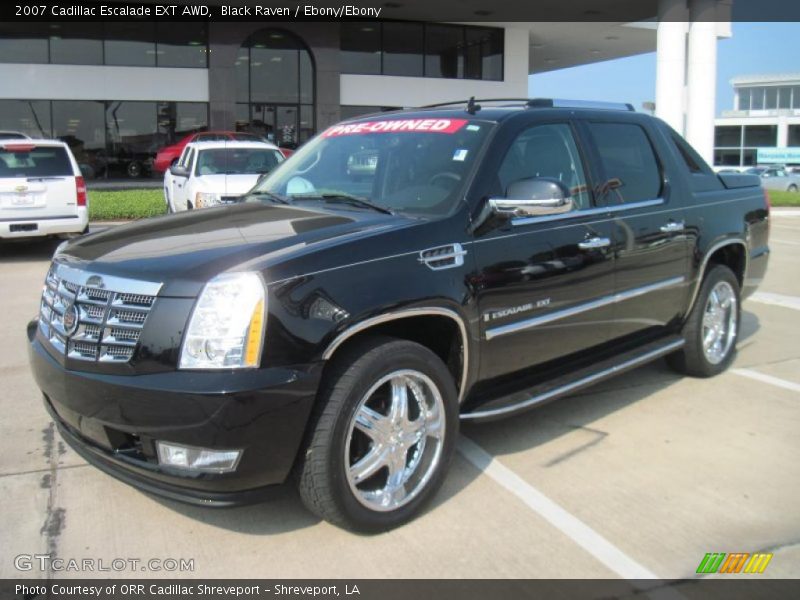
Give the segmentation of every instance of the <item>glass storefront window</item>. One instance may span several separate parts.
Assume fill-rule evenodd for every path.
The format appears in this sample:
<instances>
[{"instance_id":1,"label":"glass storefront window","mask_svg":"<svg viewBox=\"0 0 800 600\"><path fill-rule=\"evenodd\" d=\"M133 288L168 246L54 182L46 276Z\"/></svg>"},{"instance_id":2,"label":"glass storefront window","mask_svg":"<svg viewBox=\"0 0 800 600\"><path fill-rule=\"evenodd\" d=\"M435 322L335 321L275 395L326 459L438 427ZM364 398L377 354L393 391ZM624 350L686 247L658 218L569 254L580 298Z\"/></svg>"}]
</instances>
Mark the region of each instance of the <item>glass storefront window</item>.
<instances>
[{"instance_id":1,"label":"glass storefront window","mask_svg":"<svg viewBox=\"0 0 800 600\"><path fill-rule=\"evenodd\" d=\"M787 87L782 87L779 89L778 106L779 109L787 109L791 108L791 88Z\"/></svg>"},{"instance_id":2,"label":"glass storefront window","mask_svg":"<svg viewBox=\"0 0 800 600\"><path fill-rule=\"evenodd\" d=\"M50 39L50 62L54 64L72 64L99 65L103 64L103 34L102 23L87 22L83 23L70 23L62 23L60 28L51 30Z\"/></svg>"},{"instance_id":3,"label":"glass storefront window","mask_svg":"<svg viewBox=\"0 0 800 600\"><path fill-rule=\"evenodd\" d=\"M72 151L85 177L92 178L97 177L107 172L109 154L106 148L106 138L104 112L104 103L97 101L52 101L53 136L66 142Z\"/></svg>"},{"instance_id":4,"label":"glass storefront window","mask_svg":"<svg viewBox=\"0 0 800 600\"><path fill-rule=\"evenodd\" d=\"M107 22L105 26L105 37L104 44L105 64L109 65L130 66L156 66L155 25L150 23Z\"/></svg>"},{"instance_id":5,"label":"glass storefront window","mask_svg":"<svg viewBox=\"0 0 800 600\"><path fill-rule=\"evenodd\" d=\"M7 23L0 23L0 63L49 63L49 55L48 38L51 25L60 27L60 24L42 23L25 23L21 24Z\"/></svg>"},{"instance_id":6,"label":"glass storefront window","mask_svg":"<svg viewBox=\"0 0 800 600\"><path fill-rule=\"evenodd\" d=\"M772 110L776 110L778 106L778 87L766 87L765 90L765 109Z\"/></svg>"},{"instance_id":7,"label":"glass storefront window","mask_svg":"<svg viewBox=\"0 0 800 600\"><path fill-rule=\"evenodd\" d=\"M741 145L741 126L715 126L715 147L732 147L739 148Z\"/></svg>"},{"instance_id":8,"label":"glass storefront window","mask_svg":"<svg viewBox=\"0 0 800 600\"><path fill-rule=\"evenodd\" d=\"M185 22L180 24L170 23L158 23L156 28L157 56L157 66L164 67L207 68L207 27L204 23Z\"/></svg>"},{"instance_id":9,"label":"glass storefront window","mask_svg":"<svg viewBox=\"0 0 800 600\"><path fill-rule=\"evenodd\" d=\"M106 102L106 121L109 156L108 167L110 171L122 172L132 177L137 177L147 168L147 164L161 145L158 135L156 102L122 101Z\"/></svg>"},{"instance_id":10,"label":"glass storefront window","mask_svg":"<svg viewBox=\"0 0 800 600\"><path fill-rule=\"evenodd\" d=\"M0 130L20 132L36 138L47 138L52 136L52 130L50 112L50 102L41 100L0 100Z\"/></svg>"},{"instance_id":11,"label":"glass storefront window","mask_svg":"<svg viewBox=\"0 0 800 600\"><path fill-rule=\"evenodd\" d=\"M751 88L751 110L764 110L764 88Z\"/></svg>"},{"instance_id":12,"label":"glass storefront window","mask_svg":"<svg viewBox=\"0 0 800 600\"><path fill-rule=\"evenodd\" d=\"M777 125L748 125L744 127L744 146L752 148L757 147L773 147L777 145Z\"/></svg>"},{"instance_id":13,"label":"glass storefront window","mask_svg":"<svg viewBox=\"0 0 800 600\"><path fill-rule=\"evenodd\" d=\"M312 56L299 39L287 31L276 29L267 29L256 32L242 46L235 62L237 82L236 130L250 132L265 138L283 147L295 148L314 134L314 68Z\"/></svg>"},{"instance_id":14,"label":"glass storefront window","mask_svg":"<svg viewBox=\"0 0 800 600\"><path fill-rule=\"evenodd\" d=\"M365 74L381 74L381 24L372 22L342 22L340 34L341 62L341 69L343 73Z\"/></svg>"},{"instance_id":15,"label":"glass storefront window","mask_svg":"<svg viewBox=\"0 0 800 600\"><path fill-rule=\"evenodd\" d=\"M425 30L425 76L443 78L464 78L464 28L459 26L443 25L426 25Z\"/></svg>"},{"instance_id":16,"label":"glass storefront window","mask_svg":"<svg viewBox=\"0 0 800 600\"><path fill-rule=\"evenodd\" d=\"M423 27L421 23L387 22L383 24L383 75L418 76L423 76Z\"/></svg>"},{"instance_id":17,"label":"glass storefront window","mask_svg":"<svg viewBox=\"0 0 800 600\"><path fill-rule=\"evenodd\" d=\"M470 79L497 80L503 80L504 30L495 28L487 28L467 27L466 32L466 77Z\"/></svg>"},{"instance_id":18,"label":"glass storefront window","mask_svg":"<svg viewBox=\"0 0 800 600\"><path fill-rule=\"evenodd\" d=\"M181 67L207 68L207 26L203 23L156 23L135 20L130 22L84 22L0 23L0 63L36 63L135 66Z\"/></svg>"},{"instance_id":19,"label":"glass storefront window","mask_svg":"<svg viewBox=\"0 0 800 600\"><path fill-rule=\"evenodd\" d=\"M208 109L206 103L159 102L157 106L158 132L158 146L173 144L189 134L208 129Z\"/></svg>"},{"instance_id":20,"label":"glass storefront window","mask_svg":"<svg viewBox=\"0 0 800 600\"><path fill-rule=\"evenodd\" d=\"M787 145L791 147L800 147L800 125L788 125L788 138Z\"/></svg>"},{"instance_id":21,"label":"glass storefront window","mask_svg":"<svg viewBox=\"0 0 800 600\"><path fill-rule=\"evenodd\" d=\"M269 48L257 44L250 49L250 97L253 102L277 102L295 103L299 101L299 64L298 51L289 49Z\"/></svg>"},{"instance_id":22,"label":"glass storefront window","mask_svg":"<svg viewBox=\"0 0 800 600\"><path fill-rule=\"evenodd\" d=\"M739 102L738 109L744 111L750 110L751 104L751 96L749 88L743 88L739 90L738 94L739 98Z\"/></svg>"}]
</instances>

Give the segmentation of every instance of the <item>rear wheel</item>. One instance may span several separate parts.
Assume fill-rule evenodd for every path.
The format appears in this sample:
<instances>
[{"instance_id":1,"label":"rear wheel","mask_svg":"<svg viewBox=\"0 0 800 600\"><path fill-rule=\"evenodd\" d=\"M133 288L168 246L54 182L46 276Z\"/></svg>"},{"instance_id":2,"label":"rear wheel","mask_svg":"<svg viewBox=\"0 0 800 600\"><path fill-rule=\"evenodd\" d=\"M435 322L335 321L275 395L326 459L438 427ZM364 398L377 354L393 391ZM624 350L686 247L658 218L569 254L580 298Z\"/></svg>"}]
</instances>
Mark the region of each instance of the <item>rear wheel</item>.
<instances>
[{"instance_id":1,"label":"rear wheel","mask_svg":"<svg viewBox=\"0 0 800 600\"><path fill-rule=\"evenodd\" d=\"M794 193L798 192L798 186L794 184L792 184L788 187L788 191Z\"/></svg>"},{"instance_id":2,"label":"rear wheel","mask_svg":"<svg viewBox=\"0 0 800 600\"><path fill-rule=\"evenodd\" d=\"M735 348L738 337L740 314L740 292L738 280L732 271L725 265L716 265L708 273L703 282L694 306L683 328L683 333L686 343L682 350L668 357L669 365L679 372L699 377L709 377L724 371L731 363L735 355Z\"/></svg>"},{"instance_id":3,"label":"rear wheel","mask_svg":"<svg viewBox=\"0 0 800 600\"><path fill-rule=\"evenodd\" d=\"M140 163L136 161L131 161L126 168L127 175L131 178L137 178L141 176L142 172L142 167Z\"/></svg>"},{"instance_id":4,"label":"rear wheel","mask_svg":"<svg viewBox=\"0 0 800 600\"><path fill-rule=\"evenodd\" d=\"M441 484L452 456L458 429L457 393L450 373L440 358L424 346L408 341L389 338L373 338L354 347L333 366L321 391L320 404L311 424L311 431L304 459L299 468L299 490L304 503L312 512L331 522L361 531L379 531L398 526L413 518Z\"/></svg>"}]
</instances>

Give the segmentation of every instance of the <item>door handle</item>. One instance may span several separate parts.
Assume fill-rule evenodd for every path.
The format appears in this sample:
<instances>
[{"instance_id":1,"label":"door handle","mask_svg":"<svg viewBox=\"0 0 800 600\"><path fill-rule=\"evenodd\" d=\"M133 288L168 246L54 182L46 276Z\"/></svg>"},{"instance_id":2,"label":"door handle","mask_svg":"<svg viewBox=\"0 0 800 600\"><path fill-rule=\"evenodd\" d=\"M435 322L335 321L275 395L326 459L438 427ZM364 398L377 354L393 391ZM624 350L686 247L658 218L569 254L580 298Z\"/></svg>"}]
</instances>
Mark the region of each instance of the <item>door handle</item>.
<instances>
[{"instance_id":1,"label":"door handle","mask_svg":"<svg viewBox=\"0 0 800 600\"><path fill-rule=\"evenodd\" d=\"M587 250L603 248L610 246L610 239L606 238L600 237L595 236L578 243L578 248L583 250Z\"/></svg>"},{"instance_id":2,"label":"door handle","mask_svg":"<svg viewBox=\"0 0 800 600\"><path fill-rule=\"evenodd\" d=\"M666 233L670 233L683 231L685 227L684 221L669 221L668 223L660 227L660 231Z\"/></svg>"}]
</instances>

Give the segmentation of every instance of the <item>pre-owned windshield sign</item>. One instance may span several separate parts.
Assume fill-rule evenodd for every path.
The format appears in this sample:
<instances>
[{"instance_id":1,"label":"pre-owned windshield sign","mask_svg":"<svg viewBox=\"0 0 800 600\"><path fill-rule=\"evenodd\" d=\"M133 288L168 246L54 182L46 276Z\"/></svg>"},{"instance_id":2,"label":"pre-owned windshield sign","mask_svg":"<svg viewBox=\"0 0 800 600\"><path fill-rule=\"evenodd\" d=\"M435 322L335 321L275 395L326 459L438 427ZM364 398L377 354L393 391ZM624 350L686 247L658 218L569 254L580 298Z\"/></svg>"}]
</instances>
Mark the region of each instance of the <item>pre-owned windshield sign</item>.
<instances>
[{"instance_id":1,"label":"pre-owned windshield sign","mask_svg":"<svg viewBox=\"0 0 800 600\"><path fill-rule=\"evenodd\" d=\"M323 133L323 137L332 137L370 133L417 132L424 132L452 134L458 131L468 123L467 119L399 119L395 120L386 120L337 125L328 129Z\"/></svg>"}]
</instances>

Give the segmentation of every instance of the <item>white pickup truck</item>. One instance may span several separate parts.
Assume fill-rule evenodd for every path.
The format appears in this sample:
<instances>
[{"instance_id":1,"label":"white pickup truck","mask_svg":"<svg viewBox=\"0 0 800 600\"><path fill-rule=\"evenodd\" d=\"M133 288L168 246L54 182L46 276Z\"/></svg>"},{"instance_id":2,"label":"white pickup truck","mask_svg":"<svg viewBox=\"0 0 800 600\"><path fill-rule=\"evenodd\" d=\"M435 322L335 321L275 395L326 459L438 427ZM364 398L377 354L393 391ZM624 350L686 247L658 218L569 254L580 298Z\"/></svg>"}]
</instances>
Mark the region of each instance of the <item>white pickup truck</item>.
<instances>
[{"instance_id":1,"label":"white pickup truck","mask_svg":"<svg viewBox=\"0 0 800 600\"><path fill-rule=\"evenodd\" d=\"M88 231L88 207L86 187L75 158L65 143L57 140L45 140L0 138L0 238L11 238L79 234Z\"/></svg>"},{"instance_id":2,"label":"white pickup truck","mask_svg":"<svg viewBox=\"0 0 800 600\"><path fill-rule=\"evenodd\" d=\"M255 185L259 178L285 159L276 145L266 142L244 141L191 142L184 149L177 163L167 170L164 177L164 194L167 207L171 213L235 202Z\"/></svg>"}]
</instances>

